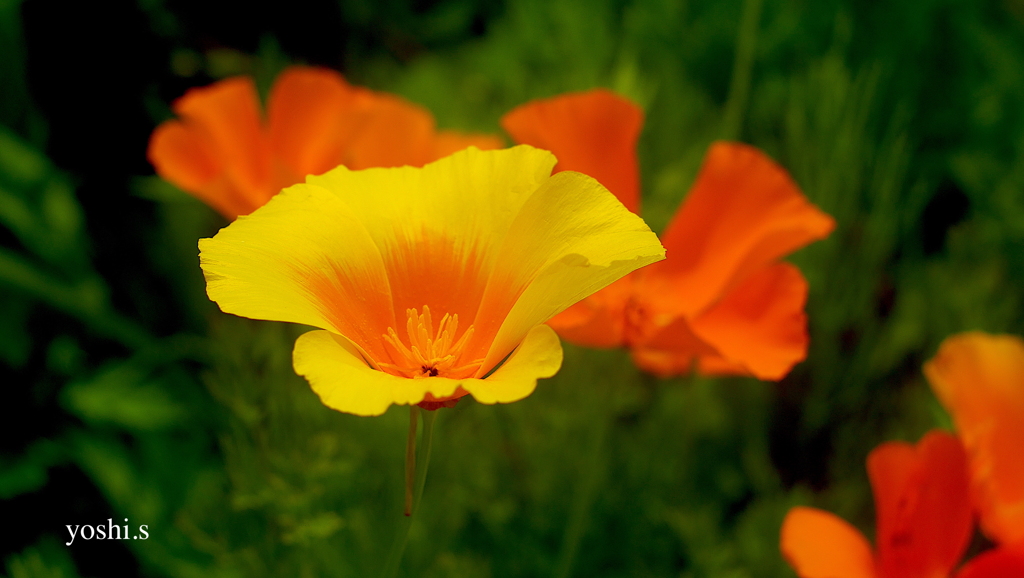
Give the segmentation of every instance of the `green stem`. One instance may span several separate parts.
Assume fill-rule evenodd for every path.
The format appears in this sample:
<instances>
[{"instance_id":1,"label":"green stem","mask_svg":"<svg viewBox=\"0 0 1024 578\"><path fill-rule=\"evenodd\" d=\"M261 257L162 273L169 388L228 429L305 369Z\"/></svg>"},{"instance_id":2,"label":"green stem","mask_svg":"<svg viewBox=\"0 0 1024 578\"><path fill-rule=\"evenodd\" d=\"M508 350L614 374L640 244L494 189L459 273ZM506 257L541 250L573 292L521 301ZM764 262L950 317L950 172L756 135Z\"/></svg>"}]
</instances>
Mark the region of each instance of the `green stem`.
<instances>
[{"instance_id":1,"label":"green stem","mask_svg":"<svg viewBox=\"0 0 1024 578\"><path fill-rule=\"evenodd\" d=\"M728 96L725 106L721 137L730 140L737 140L740 136L749 97L752 73L756 49L759 23L761 14L762 0L744 0L736 44L736 51Z\"/></svg>"},{"instance_id":2,"label":"green stem","mask_svg":"<svg viewBox=\"0 0 1024 578\"><path fill-rule=\"evenodd\" d=\"M406 463L406 507L405 514L400 520L391 549L382 572L382 578L393 578L397 573L407 542L414 514L418 511L424 488L431 452L433 427L436 417L436 411L425 411L422 415L423 424L419 452L415 453L415 433L417 417L421 410L415 405L410 410L410 432L407 440ZM409 503L410 487L409 481L414 478L411 503ZM416 455L411 460L410 455ZM419 468L415 467L419 461Z\"/></svg>"},{"instance_id":3,"label":"green stem","mask_svg":"<svg viewBox=\"0 0 1024 578\"><path fill-rule=\"evenodd\" d=\"M410 422L407 440L405 468L405 498L404 515L409 517L412 513L414 494L416 437L419 408L414 405L410 407Z\"/></svg>"},{"instance_id":4,"label":"green stem","mask_svg":"<svg viewBox=\"0 0 1024 578\"><path fill-rule=\"evenodd\" d=\"M586 522L601 483L605 469L604 464L609 426L611 420L610 416L603 416L595 425L586 462L572 504L568 522L564 530L561 548L554 576L558 578L570 578L574 564L586 527Z\"/></svg>"},{"instance_id":5,"label":"green stem","mask_svg":"<svg viewBox=\"0 0 1024 578\"><path fill-rule=\"evenodd\" d=\"M569 578L572 574L574 564L587 528L587 519L604 480L608 466L608 439L617 411L619 389L633 385L625 375L632 374L631 363L621 355L612 355L607 352L593 352L594 357L600 355L600 360L590 366L595 370L587 377L598 386L592 399L589 423L592 427L586 458L582 466L577 487L575 492L553 576L557 578Z\"/></svg>"}]
</instances>

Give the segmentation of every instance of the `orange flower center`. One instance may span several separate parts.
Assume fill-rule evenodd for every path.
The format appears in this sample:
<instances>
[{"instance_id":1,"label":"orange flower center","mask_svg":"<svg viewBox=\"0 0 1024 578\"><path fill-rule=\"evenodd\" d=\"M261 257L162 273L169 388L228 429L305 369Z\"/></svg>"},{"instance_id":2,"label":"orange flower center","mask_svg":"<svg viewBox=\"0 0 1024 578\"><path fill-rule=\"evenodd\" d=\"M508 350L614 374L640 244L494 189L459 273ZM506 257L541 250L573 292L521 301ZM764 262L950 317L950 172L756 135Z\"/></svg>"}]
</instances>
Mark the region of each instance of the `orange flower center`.
<instances>
[{"instance_id":1,"label":"orange flower center","mask_svg":"<svg viewBox=\"0 0 1024 578\"><path fill-rule=\"evenodd\" d=\"M408 345L403 342L394 328L389 327L386 334L382 335L394 363L378 363L382 370L395 375L414 378L433 377L437 376L458 379L469 377L475 374L483 359L475 359L465 363L461 363L464 351L474 332L474 328L471 324L456 341L459 320L457 315L443 315L435 333L429 306L424 305L422 315L415 308L407 309L407 325Z\"/></svg>"}]
</instances>

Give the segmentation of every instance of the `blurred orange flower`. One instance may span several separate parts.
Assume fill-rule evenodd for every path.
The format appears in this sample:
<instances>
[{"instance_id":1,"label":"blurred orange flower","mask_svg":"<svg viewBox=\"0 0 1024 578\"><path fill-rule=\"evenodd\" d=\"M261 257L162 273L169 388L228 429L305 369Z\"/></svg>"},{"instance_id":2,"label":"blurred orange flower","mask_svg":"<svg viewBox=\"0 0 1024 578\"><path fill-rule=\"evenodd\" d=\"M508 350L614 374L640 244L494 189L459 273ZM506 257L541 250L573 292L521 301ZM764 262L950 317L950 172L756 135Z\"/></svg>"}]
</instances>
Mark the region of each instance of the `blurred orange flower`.
<instances>
[{"instance_id":1,"label":"blurred orange flower","mask_svg":"<svg viewBox=\"0 0 1024 578\"><path fill-rule=\"evenodd\" d=\"M925 364L924 372L937 396L950 413L969 458L973 497L982 529L989 538L1003 546L1024 554L1024 340L1012 335L988 335L977 331L948 337L941 345L936 356Z\"/></svg>"},{"instance_id":2,"label":"blurred orange flower","mask_svg":"<svg viewBox=\"0 0 1024 578\"><path fill-rule=\"evenodd\" d=\"M665 261L638 271L565 311L548 323L564 338L579 345L594 347L629 347L638 367L661 376L681 374L695 368L699 373L751 375L768 380L779 380L806 355L808 341L804 308L809 286L798 268L778 260L800 247L829 236L835 221L808 201L785 171L756 148L738 143L717 142L711 146L691 192L661 237L668 256ZM606 90L600 89L531 102L512 110L501 123L515 141L551 150L559 160L556 170L572 170L591 175L611 190L629 210L640 213L640 187L636 145L643 123L643 112L634 104Z\"/></svg>"},{"instance_id":3,"label":"blurred orange flower","mask_svg":"<svg viewBox=\"0 0 1024 578\"><path fill-rule=\"evenodd\" d=\"M1004 548L998 548L979 555L968 562L955 577L959 578L1019 578L1024 576L1024 553Z\"/></svg>"},{"instance_id":4,"label":"blurred orange flower","mask_svg":"<svg viewBox=\"0 0 1024 578\"><path fill-rule=\"evenodd\" d=\"M349 85L340 74L328 69L295 66L287 69L278 77L268 97L265 120L261 112L258 95L251 77L234 77L191 90L171 105L180 120L166 121L153 130L147 156L161 177L199 198L230 219L253 212L283 188L301 182L308 174L321 174L341 164L353 169L373 167L419 166L471 145L484 149L499 149L503 143L494 136L461 134L437 130L430 112L396 96Z\"/></svg>"},{"instance_id":5,"label":"blurred orange flower","mask_svg":"<svg viewBox=\"0 0 1024 578\"><path fill-rule=\"evenodd\" d=\"M876 507L876 548L874 553L864 536L851 525L829 512L807 507L792 508L783 522L780 542L783 555L801 578L938 578L948 576L960 560L969 542L973 529L966 454L959 440L950 434L936 430L928 433L916 446L900 442L887 442L873 450L866 461Z\"/></svg>"}]
</instances>

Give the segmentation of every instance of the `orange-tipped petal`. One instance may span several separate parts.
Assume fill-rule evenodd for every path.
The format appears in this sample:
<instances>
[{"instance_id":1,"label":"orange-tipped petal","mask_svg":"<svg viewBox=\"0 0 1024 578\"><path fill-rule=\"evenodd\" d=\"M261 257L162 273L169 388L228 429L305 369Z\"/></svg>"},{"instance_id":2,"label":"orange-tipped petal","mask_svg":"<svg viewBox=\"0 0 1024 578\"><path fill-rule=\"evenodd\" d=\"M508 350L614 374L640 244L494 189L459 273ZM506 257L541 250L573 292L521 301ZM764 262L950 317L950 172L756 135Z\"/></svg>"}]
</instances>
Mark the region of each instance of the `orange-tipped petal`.
<instances>
[{"instance_id":1,"label":"orange-tipped petal","mask_svg":"<svg viewBox=\"0 0 1024 578\"><path fill-rule=\"evenodd\" d=\"M780 544L783 555L800 578L876 578L872 553L869 545L863 535L847 522L829 512L805 507L794 507L787 515L782 525Z\"/></svg>"},{"instance_id":2,"label":"orange-tipped petal","mask_svg":"<svg viewBox=\"0 0 1024 578\"><path fill-rule=\"evenodd\" d=\"M502 125L517 143L527 144L553 152L558 160L556 171L567 170L578 171L593 177L612 192L631 211L638 213L640 207L638 166L636 147L643 123L643 113L640 107L604 88L584 92L567 94L544 100L536 100L516 108L503 117Z\"/></svg>"},{"instance_id":3,"label":"orange-tipped petal","mask_svg":"<svg viewBox=\"0 0 1024 578\"><path fill-rule=\"evenodd\" d=\"M989 537L1003 544L1024 543L1024 341L1015 336L971 332L950 337L944 341L935 357L924 365L924 371L936 394L950 413L969 455L974 496L982 528Z\"/></svg>"},{"instance_id":4,"label":"orange-tipped petal","mask_svg":"<svg viewBox=\"0 0 1024 578\"><path fill-rule=\"evenodd\" d=\"M784 170L755 147L737 143L719 142L711 146L692 190L662 236L669 258L644 273L649 280L658 277L674 277L675 292L661 295L659 308L693 317L714 303L723 294L766 265L811 242L825 238L834 229L834 220L809 202Z\"/></svg>"},{"instance_id":5,"label":"orange-tipped petal","mask_svg":"<svg viewBox=\"0 0 1024 578\"><path fill-rule=\"evenodd\" d=\"M1012 550L1005 548L998 548L984 553L972 559L956 574L956 578L1017 578L1024 577L1024 552Z\"/></svg>"},{"instance_id":6,"label":"orange-tipped petal","mask_svg":"<svg viewBox=\"0 0 1024 578\"><path fill-rule=\"evenodd\" d=\"M307 174L321 174L342 163L345 148L349 143L358 124L352 121L367 110L367 90L350 86L339 73L329 69L305 67L290 67L277 78L268 99L268 120L270 137L274 154L297 178L291 183L300 182Z\"/></svg>"},{"instance_id":7,"label":"orange-tipped petal","mask_svg":"<svg viewBox=\"0 0 1024 578\"><path fill-rule=\"evenodd\" d=\"M915 446L900 442L887 442L872 451L867 460L868 471L875 499L877 522L876 546L880 571L884 578L947 576L961 559L973 531L972 512L969 495L966 455L960 441L951 435L940 431L931 431Z\"/></svg>"},{"instance_id":8,"label":"orange-tipped petal","mask_svg":"<svg viewBox=\"0 0 1024 578\"><path fill-rule=\"evenodd\" d=\"M777 263L751 275L714 305L692 322L693 332L716 351L717 355L704 356L699 367L703 373L752 375L763 380L778 380L785 376L794 365L806 357L808 341L804 308L808 291L807 281L796 267L787 263Z\"/></svg>"},{"instance_id":9,"label":"orange-tipped petal","mask_svg":"<svg viewBox=\"0 0 1024 578\"><path fill-rule=\"evenodd\" d=\"M235 77L218 82L206 87L192 89L174 103L172 108L190 130L196 132L203 141L209 144L209 153L218 159L220 165L224 167L225 178L244 195L251 206L246 213L262 205L276 192L270 159L270 151L268 138L263 129L259 104L255 87L251 79L246 77Z\"/></svg>"}]
</instances>

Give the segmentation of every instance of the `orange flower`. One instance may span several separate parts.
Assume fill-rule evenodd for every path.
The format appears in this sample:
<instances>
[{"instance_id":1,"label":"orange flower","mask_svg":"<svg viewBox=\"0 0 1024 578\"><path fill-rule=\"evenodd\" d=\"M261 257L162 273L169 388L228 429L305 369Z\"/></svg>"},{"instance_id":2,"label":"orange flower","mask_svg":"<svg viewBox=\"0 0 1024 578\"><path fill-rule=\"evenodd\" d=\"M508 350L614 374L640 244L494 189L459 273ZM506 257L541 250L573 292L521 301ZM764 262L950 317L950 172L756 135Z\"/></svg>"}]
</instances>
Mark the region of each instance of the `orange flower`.
<instances>
[{"instance_id":1,"label":"orange flower","mask_svg":"<svg viewBox=\"0 0 1024 578\"><path fill-rule=\"evenodd\" d=\"M868 473L875 498L877 524L875 553L861 533L848 523L831 513L808 507L792 508L783 522L780 541L782 553L801 578L938 578L948 576L962 557L972 534L972 517L965 451L956 437L937 430L928 433L916 446L900 442L887 442L873 450L867 460Z\"/></svg>"},{"instance_id":2,"label":"orange flower","mask_svg":"<svg viewBox=\"0 0 1024 578\"><path fill-rule=\"evenodd\" d=\"M1005 548L998 548L986 552L974 558L964 566L956 576L960 578L1018 578L1024 576L1024 552L1013 551Z\"/></svg>"},{"instance_id":3,"label":"orange flower","mask_svg":"<svg viewBox=\"0 0 1024 578\"><path fill-rule=\"evenodd\" d=\"M436 131L431 113L396 96L351 86L335 71L320 68L290 67L279 76L268 97L266 120L262 118L257 92L251 77L234 77L188 92L171 107L181 120L165 121L152 132L147 156L161 177L202 200L230 219L253 212L285 187L301 182L307 174L321 174L341 164L356 170L370 167L419 166L471 145L484 149L500 148L502 144L496 137Z\"/></svg>"},{"instance_id":4,"label":"orange flower","mask_svg":"<svg viewBox=\"0 0 1024 578\"><path fill-rule=\"evenodd\" d=\"M755 148L737 143L717 142L711 146L691 192L661 237L668 254L667 260L637 272L581 302L549 322L563 338L586 347L630 347L637 366L665 377L697 369L700 373L752 375L762 379L778 380L807 355L805 303L809 286L797 268L777 260L808 243L828 237L835 221L808 202L784 170ZM642 111L631 102L601 89L528 103L505 115L502 124L515 141L551 150L559 160L556 170L572 170L589 174L610 189L631 211L640 212L639 180L635 148L643 122Z\"/></svg>"},{"instance_id":5,"label":"orange flower","mask_svg":"<svg viewBox=\"0 0 1024 578\"><path fill-rule=\"evenodd\" d=\"M977 331L950 337L943 342L934 358L925 364L924 371L935 393L950 413L969 456L973 499L979 515L981 527L988 537L1002 545L1024 553L1024 340L1011 335L988 335Z\"/></svg>"}]
</instances>

